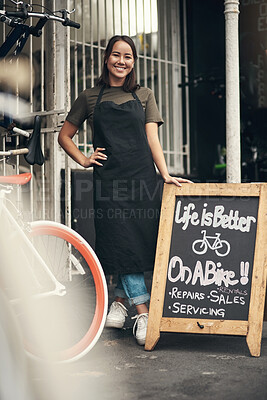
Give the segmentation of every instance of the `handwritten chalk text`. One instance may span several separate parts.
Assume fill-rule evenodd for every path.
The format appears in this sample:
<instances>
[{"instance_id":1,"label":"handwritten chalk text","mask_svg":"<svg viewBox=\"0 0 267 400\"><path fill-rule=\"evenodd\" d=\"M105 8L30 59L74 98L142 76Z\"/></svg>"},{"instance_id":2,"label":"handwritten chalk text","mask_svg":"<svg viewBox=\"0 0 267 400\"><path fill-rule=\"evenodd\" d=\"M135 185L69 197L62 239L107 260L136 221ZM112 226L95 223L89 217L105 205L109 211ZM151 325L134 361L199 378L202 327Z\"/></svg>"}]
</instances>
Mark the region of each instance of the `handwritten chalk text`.
<instances>
[{"instance_id":1,"label":"handwritten chalk text","mask_svg":"<svg viewBox=\"0 0 267 400\"><path fill-rule=\"evenodd\" d=\"M179 314L194 315L202 315L219 316L223 318L224 318L225 314L225 309L221 308L219 309L215 309L211 307L197 307L190 304L181 304L178 302L174 302L171 308L171 310L174 314L181 313Z\"/></svg>"},{"instance_id":2,"label":"handwritten chalk text","mask_svg":"<svg viewBox=\"0 0 267 400\"><path fill-rule=\"evenodd\" d=\"M224 285L225 287L232 286L236 285L240 281L235 278L235 272L231 270L225 270L221 268L222 264L220 262L214 263L216 262L210 260L206 261L204 266L204 268L200 260L197 261L194 268L192 273L191 268L183 264L183 262L181 258L177 256L173 256L170 260L168 268L168 280L173 283L180 281L186 284L196 285L198 282L200 286L205 286L214 284L220 286Z\"/></svg>"},{"instance_id":3,"label":"handwritten chalk text","mask_svg":"<svg viewBox=\"0 0 267 400\"><path fill-rule=\"evenodd\" d=\"M182 229L185 230L188 228L189 224L196 226L211 226L215 228L221 227L222 229L238 230L242 232L249 232L251 227L251 223L256 223L256 218L252 216L248 216L244 217L239 215L239 210L230 210L228 214L224 213L225 209L223 205L216 205L213 212L207 210L208 203L204 203L204 206L200 216L195 210L195 203L190 203L182 208L182 203L180 199L177 203L175 214L175 223L179 224L183 224Z\"/></svg>"}]
</instances>

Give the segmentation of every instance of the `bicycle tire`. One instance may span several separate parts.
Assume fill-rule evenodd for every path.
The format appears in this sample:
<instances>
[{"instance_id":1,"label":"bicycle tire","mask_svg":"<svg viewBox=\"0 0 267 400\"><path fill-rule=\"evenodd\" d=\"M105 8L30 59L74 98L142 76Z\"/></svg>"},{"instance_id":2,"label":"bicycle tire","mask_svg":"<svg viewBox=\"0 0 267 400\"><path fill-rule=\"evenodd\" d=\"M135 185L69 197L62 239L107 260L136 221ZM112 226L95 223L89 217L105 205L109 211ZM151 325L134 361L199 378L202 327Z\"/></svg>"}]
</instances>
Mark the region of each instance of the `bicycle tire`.
<instances>
[{"instance_id":1,"label":"bicycle tire","mask_svg":"<svg viewBox=\"0 0 267 400\"><path fill-rule=\"evenodd\" d=\"M229 243L225 240L221 240L221 246L220 248L215 250L215 253L219 256L221 257L226 256L228 255L230 251L230 247ZM226 247L226 251L221 252L221 251L218 250L224 249L224 244Z\"/></svg>"},{"instance_id":2,"label":"bicycle tire","mask_svg":"<svg viewBox=\"0 0 267 400\"><path fill-rule=\"evenodd\" d=\"M207 244L201 239L197 240L195 240L192 245L192 249L196 254L201 255L206 253L208 248ZM196 247L199 246L199 249ZM200 249L204 248L203 249L203 250Z\"/></svg>"},{"instance_id":3,"label":"bicycle tire","mask_svg":"<svg viewBox=\"0 0 267 400\"><path fill-rule=\"evenodd\" d=\"M108 301L107 288L105 277L100 262L89 244L76 232L64 225L55 222L47 221L32 222L30 235L35 247L48 264L51 270L57 279L67 287L67 292L66 296L52 296L57 298L59 303L67 303L67 307L71 308L73 315L65 318L70 319L69 326L65 320L66 328L60 332L63 341L67 332L69 336L76 326L75 321L70 318L77 318L76 312L80 314L84 306L85 310L85 321L86 325L78 338L73 338L67 345L60 343L60 347L65 346L67 347L58 349L54 348L49 353L49 358L53 358L56 362L69 362L77 360L89 352L97 342L101 334L104 327L106 317ZM86 275L82 275L78 272L71 280L67 280L69 273L66 269L69 261L66 257L66 248L70 246L75 255L75 259L80 266L84 269ZM35 349L33 344L28 340L26 346L26 351L36 358L46 358L47 354L42 354L47 351ZM54 321L51 320L51 326L55 322L61 326L63 317L60 314L58 322L54 315ZM94 304L89 304L93 298ZM44 300L40 303L48 302L48 300ZM59 252L62 251L59 261ZM47 252L47 257L42 253ZM59 251L60 245L63 248ZM34 303L39 304L40 300ZM55 249L55 254L51 254ZM68 308L67 313L71 312ZM91 297L89 293L93 292ZM85 298L80 297L83 294ZM78 291L80 296L77 296Z\"/></svg>"}]
</instances>

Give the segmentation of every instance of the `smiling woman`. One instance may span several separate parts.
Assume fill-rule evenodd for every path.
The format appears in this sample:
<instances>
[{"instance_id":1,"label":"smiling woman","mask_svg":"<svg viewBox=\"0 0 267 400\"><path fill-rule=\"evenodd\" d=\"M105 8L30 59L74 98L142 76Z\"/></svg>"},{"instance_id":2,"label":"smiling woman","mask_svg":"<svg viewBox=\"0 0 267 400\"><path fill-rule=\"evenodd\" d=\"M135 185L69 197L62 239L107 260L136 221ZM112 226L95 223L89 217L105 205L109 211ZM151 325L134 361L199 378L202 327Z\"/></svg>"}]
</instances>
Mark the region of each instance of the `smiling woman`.
<instances>
[{"instance_id":1,"label":"smiling woman","mask_svg":"<svg viewBox=\"0 0 267 400\"><path fill-rule=\"evenodd\" d=\"M129 44L123 41L117 41L114 45L111 54L106 62L109 73L109 78L110 86L122 86L128 74L132 71L134 64L134 59L132 50Z\"/></svg>"},{"instance_id":2,"label":"smiling woman","mask_svg":"<svg viewBox=\"0 0 267 400\"><path fill-rule=\"evenodd\" d=\"M106 274L118 273L118 283L114 293L116 297L110 308L106 323L107 327L122 328L127 314L125 303L128 298L129 305L135 305L138 314L134 326L134 334L139 345L145 345L148 315L146 303L150 298L144 280L144 271L153 270L158 227L160 204L160 193L154 161L165 182L181 186L181 182L189 182L184 179L171 177L168 172L158 136L158 126L163 123L151 90L137 85L134 68L134 63L137 58L136 48L131 37L118 35L111 38L105 51L102 73L96 87L83 91L73 105L59 135L59 142L66 152L77 162L85 168L93 166L94 196L96 243L95 250ZM88 157L81 153L72 140L77 130L86 119L89 119L93 132L94 153Z\"/></svg>"},{"instance_id":3,"label":"smiling woman","mask_svg":"<svg viewBox=\"0 0 267 400\"><path fill-rule=\"evenodd\" d=\"M134 64L137 59L137 54L135 46L131 38L125 35L114 35L110 40L105 51L104 56L104 61L102 73L99 79L97 84L98 86L105 85L113 87L114 86L123 86L123 90L127 92L134 91L140 86L136 84L136 77L134 68Z\"/></svg>"}]
</instances>

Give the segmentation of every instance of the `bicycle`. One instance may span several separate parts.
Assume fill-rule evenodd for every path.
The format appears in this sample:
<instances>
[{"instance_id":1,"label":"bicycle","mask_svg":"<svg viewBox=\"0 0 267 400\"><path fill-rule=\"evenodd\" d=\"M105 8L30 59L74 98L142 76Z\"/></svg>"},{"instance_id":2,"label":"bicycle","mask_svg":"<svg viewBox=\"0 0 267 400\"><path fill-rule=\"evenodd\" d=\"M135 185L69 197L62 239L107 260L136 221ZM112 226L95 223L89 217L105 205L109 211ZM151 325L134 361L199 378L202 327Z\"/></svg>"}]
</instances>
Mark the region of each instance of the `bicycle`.
<instances>
[{"instance_id":1,"label":"bicycle","mask_svg":"<svg viewBox=\"0 0 267 400\"><path fill-rule=\"evenodd\" d=\"M16 252L18 256L14 262L8 251L6 251L7 264L10 271L3 273L5 266L1 263L0 287L13 306L23 332L27 352L36 358L42 358L47 355L59 362L69 362L79 359L91 350L101 335L104 326L107 310L107 287L104 274L98 258L88 243L76 232L64 225L50 221L37 221L26 224L23 220L21 214L7 197L12 192L13 184L23 185L29 182L31 178L31 172L12 176L0 176L0 214L2 230L5 226L5 236L8 244L13 243L16 237ZM49 339L43 355L38 349L39 344L34 337L34 332L29 332L27 328L28 322L34 314L34 319L38 318L38 324L46 324L40 329L46 329L45 335L49 334ZM16 262L19 262L22 269L19 273L24 282L30 282L26 293L13 286L14 278L10 273L18 274ZM47 301L53 305L47 309L51 315L44 317L44 307ZM59 343L54 343L54 334L59 332ZM76 325L79 316L77 311L80 315L83 327ZM10 208L16 210L16 218L12 214ZM50 332L46 332L48 325ZM24 308L26 303L28 308Z\"/></svg>"},{"instance_id":2,"label":"bicycle","mask_svg":"<svg viewBox=\"0 0 267 400\"><path fill-rule=\"evenodd\" d=\"M97 342L103 330L107 311L107 287L105 277L99 261L89 244L77 233L64 225L55 222L47 221L25 222L20 212L10 198L14 185L25 185L32 179L31 172L17 175L0 176L0 207L1 231L5 233L1 238L0 289L11 305L21 328L27 353L37 359L52 359L58 362L69 362L77 360L89 352ZM5 58L13 46L17 42L13 55L15 58L20 53L30 35L40 36L44 25L49 20L59 21L66 26L81 27L66 16L71 12L59 9L60 17L51 12L35 13L30 5L20 1L10 0L21 8L16 11L8 11L0 10L0 21L6 23L12 28L5 41L0 47L0 58ZM4 117L3 126L5 130L4 135L22 135L28 138L27 146L21 149L9 150L4 148L0 153L4 161L11 156L23 154L27 162L32 165L37 164L41 165L44 161L40 146L40 118L36 116L32 134L16 127L9 115ZM23 22L30 17L40 18L35 26L28 26ZM27 283L27 290L23 290Z\"/></svg>"},{"instance_id":3,"label":"bicycle","mask_svg":"<svg viewBox=\"0 0 267 400\"><path fill-rule=\"evenodd\" d=\"M192 245L192 250L197 254L201 255L206 253L208 249L214 250L217 255L221 257L228 255L230 251L230 244L225 240L221 240L220 238L221 234L216 232L214 236L209 236L206 234L206 230L202 230L201 233L203 234L203 238L195 240Z\"/></svg>"}]
</instances>

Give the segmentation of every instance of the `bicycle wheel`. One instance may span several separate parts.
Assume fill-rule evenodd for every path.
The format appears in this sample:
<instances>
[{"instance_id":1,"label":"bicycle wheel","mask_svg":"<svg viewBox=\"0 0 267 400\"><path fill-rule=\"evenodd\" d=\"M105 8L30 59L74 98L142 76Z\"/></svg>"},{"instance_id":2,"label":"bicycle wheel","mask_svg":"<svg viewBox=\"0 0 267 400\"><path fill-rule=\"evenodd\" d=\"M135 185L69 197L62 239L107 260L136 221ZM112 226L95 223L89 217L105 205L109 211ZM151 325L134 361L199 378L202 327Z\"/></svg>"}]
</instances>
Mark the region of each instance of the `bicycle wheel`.
<instances>
[{"instance_id":1,"label":"bicycle wheel","mask_svg":"<svg viewBox=\"0 0 267 400\"><path fill-rule=\"evenodd\" d=\"M35 248L60 284L64 285L66 294L62 295L49 295L53 289L54 284L39 263L35 256L31 254L31 261L34 268L35 279L40 287L40 292L43 297L36 296L33 302L29 300L27 315L23 311L21 318L24 329L26 348L29 353L39 358L51 358L60 362L67 362L76 360L82 357L95 345L101 334L104 326L107 310L107 304L108 300L106 280L100 263L94 252L87 242L77 233L64 225L48 221L38 221L31 224L30 236ZM34 320L34 328L28 328L27 318Z\"/></svg>"},{"instance_id":2,"label":"bicycle wheel","mask_svg":"<svg viewBox=\"0 0 267 400\"><path fill-rule=\"evenodd\" d=\"M207 249L207 245L206 242L205 242L201 239L194 241L192 245L192 250L197 254L201 255L205 253L206 253Z\"/></svg>"},{"instance_id":3,"label":"bicycle wheel","mask_svg":"<svg viewBox=\"0 0 267 400\"><path fill-rule=\"evenodd\" d=\"M219 256L224 257L222 256L227 256L229 254L230 250L230 245L227 241L223 240L221 240L221 247L215 250L215 253Z\"/></svg>"}]
</instances>

